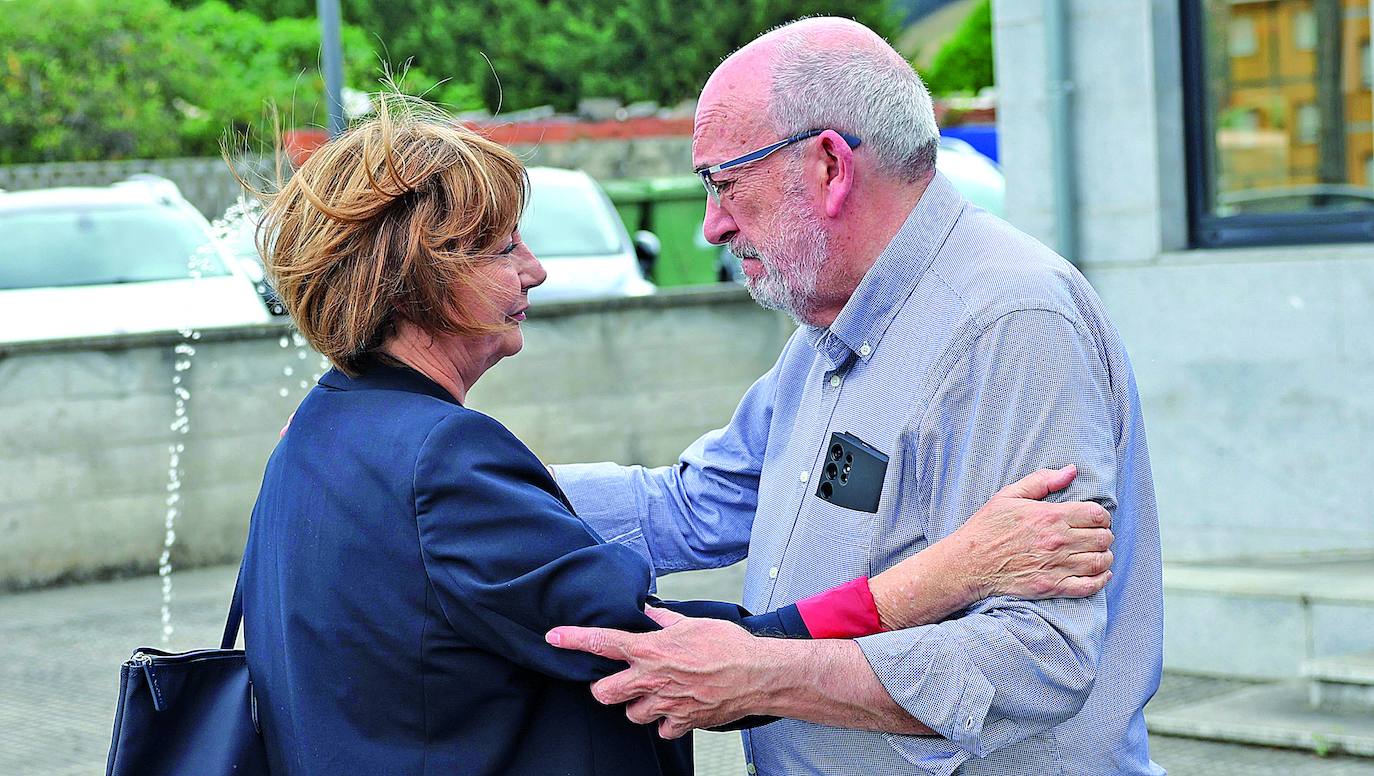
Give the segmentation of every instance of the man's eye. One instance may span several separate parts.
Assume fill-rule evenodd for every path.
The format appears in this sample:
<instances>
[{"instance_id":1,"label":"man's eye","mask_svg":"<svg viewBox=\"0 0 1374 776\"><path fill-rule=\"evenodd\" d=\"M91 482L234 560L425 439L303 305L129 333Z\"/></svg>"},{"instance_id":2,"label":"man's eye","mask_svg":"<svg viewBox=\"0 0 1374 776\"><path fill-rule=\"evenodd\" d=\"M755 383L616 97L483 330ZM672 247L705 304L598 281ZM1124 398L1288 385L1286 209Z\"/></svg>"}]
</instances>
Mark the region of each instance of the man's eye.
<instances>
[{"instance_id":1,"label":"man's eye","mask_svg":"<svg viewBox=\"0 0 1374 776\"><path fill-rule=\"evenodd\" d=\"M733 185L734 181L732 180L725 180L716 182L717 191L723 193L729 190L729 188Z\"/></svg>"}]
</instances>

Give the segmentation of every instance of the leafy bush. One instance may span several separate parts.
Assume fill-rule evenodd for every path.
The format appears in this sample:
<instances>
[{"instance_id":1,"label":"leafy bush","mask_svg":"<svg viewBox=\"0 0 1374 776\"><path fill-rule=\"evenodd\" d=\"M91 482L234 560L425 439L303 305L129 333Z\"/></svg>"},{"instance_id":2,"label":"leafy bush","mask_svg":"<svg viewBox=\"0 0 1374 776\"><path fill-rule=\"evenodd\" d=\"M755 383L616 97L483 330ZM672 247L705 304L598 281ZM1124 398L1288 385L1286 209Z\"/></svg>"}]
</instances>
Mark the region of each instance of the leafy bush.
<instances>
[{"instance_id":1,"label":"leafy bush","mask_svg":"<svg viewBox=\"0 0 1374 776\"><path fill-rule=\"evenodd\" d=\"M650 100L669 105L696 96L708 75L725 55L771 27L804 16L838 12L864 23L886 36L896 35L898 22L888 0L854 0L841 4L828 0L622 0L615 2L580 0L465 0L456 3L428 0L341 0L343 19L379 37L385 54L395 63L411 57L428 74L477 87L487 109L508 111L548 104L570 111L582 97L615 97L627 102ZM270 16L313 15L315 0L231 0L234 6ZM197 0L176 0L192 6Z\"/></svg>"},{"instance_id":2,"label":"leafy bush","mask_svg":"<svg viewBox=\"0 0 1374 776\"><path fill-rule=\"evenodd\" d=\"M277 105L285 127L327 123L319 60L319 29L313 0L0 0L0 163L215 155L224 132L250 130L258 142L271 141L267 105ZM341 0L346 85L375 91L384 63L416 62L402 86L455 109L513 110L547 104L569 111L585 96L671 104L694 96L722 57L768 28L805 15L825 13L837 5L830 0L619 0L615 3L584 0ZM841 11L891 38L899 24L887 0L850 0Z\"/></svg>"},{"instance_id":3,"label":"leafy bush","mask_svg":"<svg viewBox=\"0 0 1374 776\"><path fill-rule=\"evenodd\" d=\"M938 95L961 93L975 93L994 84L994 63L993 58L991 0L982 0L959 27L951 39L940 48L923 77L932 93Z\"/></svg>"},{"instance_id":4,"label":"leafy bush","mask_svg":"<svg viewBox=\"0 0 1374 776\"><path fill-rule=\"evenodd\" d=\"M184 155L215 155L226 130L253 130L253 136L265 142L271 138L268 104L277 106L285 126L326 123L322 79L318 71L319 27L314 19L278 19L269 21L214 0L187 10L176 9L162 0L30 0L5 4L5 24L0 25L0 162L149 158ZM376 87L380 61L364 31L351 25L342 31L346 84L364 88ZM413 71L405 85L419 91L434 84L421 73ZM475 92L449 87L448 96L474 105Z\"/></svg>"}]
</instances>

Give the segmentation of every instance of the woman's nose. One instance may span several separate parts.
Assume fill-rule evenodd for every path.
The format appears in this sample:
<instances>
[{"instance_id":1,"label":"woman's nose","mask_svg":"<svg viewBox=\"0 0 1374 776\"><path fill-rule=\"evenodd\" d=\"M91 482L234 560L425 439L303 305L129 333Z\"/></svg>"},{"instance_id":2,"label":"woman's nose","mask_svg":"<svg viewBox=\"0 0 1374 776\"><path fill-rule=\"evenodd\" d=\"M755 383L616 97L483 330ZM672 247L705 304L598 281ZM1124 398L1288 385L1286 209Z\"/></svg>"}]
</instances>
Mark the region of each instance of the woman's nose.
<instances>
[{"instance_id":1,"label":"woman's nose","mask_svg":"<svg viewBox=\"0 0 1374 776\"><path fill-rule=\"evenodd\" d=\"M529 249L522 246L523 250L519 251L520 255L518 259L518 273L521 279L522 287L526 289L541 285L547 279L547 272L539 261Z\"/></svg>"}]
</instances>

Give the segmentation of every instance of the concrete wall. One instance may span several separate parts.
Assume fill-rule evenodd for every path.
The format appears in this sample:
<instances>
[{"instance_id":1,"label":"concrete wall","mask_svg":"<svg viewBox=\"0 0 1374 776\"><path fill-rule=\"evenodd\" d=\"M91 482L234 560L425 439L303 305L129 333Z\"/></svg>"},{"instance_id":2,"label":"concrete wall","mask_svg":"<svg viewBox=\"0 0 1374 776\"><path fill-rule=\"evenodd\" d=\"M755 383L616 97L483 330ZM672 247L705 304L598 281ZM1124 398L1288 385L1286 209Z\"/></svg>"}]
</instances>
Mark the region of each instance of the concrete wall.
<instances>
[{"instance_id":1,"label":"concrete wall","mask_svg":"<svg viewBox=\"0 0 1374 776\"><path fill-rule=\"evenodd\" d=\"M0 165L0 190L23 190L63 186L103 186L143 172L174 180L187 199L210 219L220 216L241 195L241 188L220 158L189 158L182 159L130 160L9 165ZM582 169L600 180L689 174L692 168L690 137L651 137L633 139L589 140L533 145L513 145L513 149L527 164ZM272 178L271 160L253 159L241 163L241 174L257 186Z\"/></svg>"},{"instance_id":2,"label":"concrete wall","mask_svg":"<svg viewBox=\"0 0 1374 776\"><path fill-rule=\"evenodd\" d=\"M58 344L0 345L0 590L122 572L154 570L163 543L170 444L182 441L181 507L172 562L180 566L219 562L238 557L263 467L282 425L320 365L318 355L292 343L284 326L204 331L182 385L189 391L189 434L173 434L175 334L96 339ZM701 432L725 422L748 385L772 365L792 327L785 317L759 309L740 288L720 287L632 300L537 307L525 326L526 350L489 373L470 395L469 404L500 419L547 461L606 460L666 464Z\"/></svg>"},{"instance_id":3,"label":"concrete wall","mask_svg":"<svg viewBox=\"0 0 1374 776\"><path fill-rule=\"evenodd\" d=\"M1141 390L1157 485L1166 560L1199 559L1374 548L1374 504L1366 485L1374 464L1374 247L1368 245L1201 251L1187 250L1177 12L1176 0L1069 0L1074 152L1071 164L1079 195L1075 213L1080 244L1077 260L1103 297L1131 352ZM1000 135L1009 221L1052 246L1055 221L1050 185L1050 130L1047 120L1043 3L998 0L994 7Z\"/></svg>"},{"instance_id":4,"label":"concrete wall","mask_svg":"<svg viewBox=\"0 0 1374 776\"><path fill-rule=\"evenodd\" d=\"M691 174L691 137L678 137L660 137L614 140L586 140L536 145L515 145L511 148L529 165L549 166L583 170L598 180L604 180Z\"/></svg>"},{"instance_id":5,"label":"concrete wall","mask_svg":"<svg viewBox=\"0 0 1374 776\"><path fill-rule=\"evenodd\" d=\"M222 215L242 194L242 189L221 157L141 160L123 160L0 165L0 190L26 190L43 188L77 186L102 186L126 179L137 174L149 174L173 180L189 202L208 218L213 219ZM269 159L254 158L240 161L239 173L246 179L254 183L270 179L273 165Z\"/></svg>"}]
</instances>

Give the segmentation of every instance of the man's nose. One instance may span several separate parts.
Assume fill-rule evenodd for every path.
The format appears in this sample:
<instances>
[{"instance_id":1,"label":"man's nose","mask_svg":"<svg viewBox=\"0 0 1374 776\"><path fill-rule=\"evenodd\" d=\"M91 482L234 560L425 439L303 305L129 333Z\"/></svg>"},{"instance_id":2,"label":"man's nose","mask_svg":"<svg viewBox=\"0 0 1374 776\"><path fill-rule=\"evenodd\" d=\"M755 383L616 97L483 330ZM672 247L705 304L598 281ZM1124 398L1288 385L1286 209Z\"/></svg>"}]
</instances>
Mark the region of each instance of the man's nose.
<instances>
[{"instance_id":1,"label":"man's nose","mask_svg":"<svg viewBox=\"0 0 1374 776\"><path fill-rule=\"evenodd\" d=\"M707 241L713 244L724 244L729 242L738 231L738 227L727 210L708 197L705 217L703 225L703 235Z\"/></svg>"}]
</instances>

